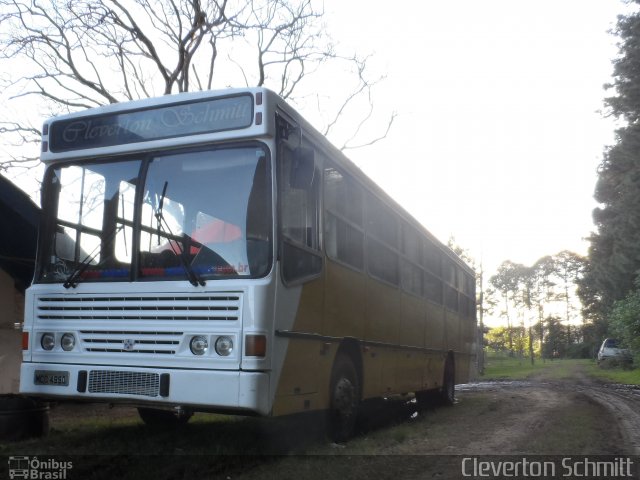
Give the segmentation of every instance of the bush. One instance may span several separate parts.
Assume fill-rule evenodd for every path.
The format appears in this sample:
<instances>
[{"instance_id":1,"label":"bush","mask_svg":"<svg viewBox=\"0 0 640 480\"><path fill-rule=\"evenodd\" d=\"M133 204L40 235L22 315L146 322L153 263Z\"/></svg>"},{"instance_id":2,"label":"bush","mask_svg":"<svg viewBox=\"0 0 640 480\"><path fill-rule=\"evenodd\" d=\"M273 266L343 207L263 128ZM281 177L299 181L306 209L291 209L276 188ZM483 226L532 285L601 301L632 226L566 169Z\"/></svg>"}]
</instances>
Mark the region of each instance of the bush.
<instances>
[{"instance_id":1,"label":"bush","mask_svg":"<svg viewBox=\"0 0 640 480\"><path fill-rule=\"evenodd\" d=\"M574 359L583 359L594 358L592 353L594 349L593 344L584 342L583 343L570 344L566 351L566 357Z\"/></svg>"},{"instance_id":2,"label":"bush","mask_svg":"<svg viewBox=\"0 0 640 480\"><path fill-rule=\"evenodd\" d=\"M609 357L604 359L598 363L599 367L606 370L615 369L619 368L625 370L629 370L633 369L633 360L631 356L619 356L617 357Z\"/></svg>"},{"instance_id":3,"label":"bush","mask_svg":"<svg viewBox=\"0 0 640 480\"><path fill-rule=\"evenodd\" d=\"M622 345L635 351L640 350L640 277L635 281L636 289L630 293L623 299L615 302L609 318L609 328L611 335L622 341Z\"/></svg>"}]
</instances>

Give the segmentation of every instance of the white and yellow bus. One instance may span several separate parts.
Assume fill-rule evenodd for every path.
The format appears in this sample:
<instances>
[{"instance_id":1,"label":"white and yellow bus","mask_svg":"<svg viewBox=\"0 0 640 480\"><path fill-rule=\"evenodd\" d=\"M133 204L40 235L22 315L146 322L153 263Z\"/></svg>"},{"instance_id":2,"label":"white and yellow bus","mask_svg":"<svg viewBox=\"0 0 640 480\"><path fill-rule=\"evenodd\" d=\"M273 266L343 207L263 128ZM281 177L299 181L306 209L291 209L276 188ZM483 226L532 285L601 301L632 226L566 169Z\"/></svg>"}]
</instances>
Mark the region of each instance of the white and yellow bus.
<instances>
[{"instance_id":1,"label":"white and yellow bus","mask_svg":"<svg viewBox=\"0 0 640 480\"><path fill-rule=\"evenodd\" d=\"M467 382L474 361L475 317L474 273L453 252L439 242L277 95L263 88L181 94L112 105L49 119L43 127L41 160L47 165L42 191L43 216L35 278L27 293L20 392L34 397L134 404L145 422L185 422L195 410L276 416L309 411L328 410L333 438L342 439L350 434L361 401L414 392L419 401L429 393L439 392L443 399L452 403L455 383Z\"/></svg>"}]
</instances>

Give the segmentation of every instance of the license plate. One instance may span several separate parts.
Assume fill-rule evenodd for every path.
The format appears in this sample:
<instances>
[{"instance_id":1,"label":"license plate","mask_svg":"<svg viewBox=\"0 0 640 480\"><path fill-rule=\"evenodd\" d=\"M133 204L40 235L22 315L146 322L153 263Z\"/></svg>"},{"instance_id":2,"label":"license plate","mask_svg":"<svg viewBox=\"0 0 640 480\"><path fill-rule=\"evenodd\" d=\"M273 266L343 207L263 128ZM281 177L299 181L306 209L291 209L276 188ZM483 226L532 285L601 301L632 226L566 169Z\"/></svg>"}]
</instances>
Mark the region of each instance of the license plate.
<instances>
[{"instance_id":1,"label":"license plate","mask_svg":"<svg viewBox=\"0 0 640 480\"><path fill-rule=\"evenodd\" d=\"M61 371L50 371L36 370L34 377L34 383L37 385L69 386L69 372Z\"/></svg>"}]
</instances>

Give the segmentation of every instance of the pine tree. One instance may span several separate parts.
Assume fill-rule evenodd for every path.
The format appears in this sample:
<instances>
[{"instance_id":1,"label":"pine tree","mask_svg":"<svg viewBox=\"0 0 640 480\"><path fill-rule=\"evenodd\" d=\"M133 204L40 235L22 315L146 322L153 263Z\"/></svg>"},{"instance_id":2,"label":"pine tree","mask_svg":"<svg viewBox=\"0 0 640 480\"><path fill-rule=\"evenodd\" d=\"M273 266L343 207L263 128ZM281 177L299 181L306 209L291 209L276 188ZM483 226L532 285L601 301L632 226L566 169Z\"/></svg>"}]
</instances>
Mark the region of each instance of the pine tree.
<instances>
[{"instance_id":1,"label":"pine tree","mask_svg":"<svg viewBox=\"0 0 640 480\"><path fill-rule=\"evenodd\" d=\"M598 174L594 197L601 205L592 212L597 232L592 234L589 255L590 264L581 283L580 293L583 304L590 306L586 312L592 320L599 321L611 309L615 301L623 298L634 289L634 282L640 271L640 11L619 18L615 32L619 39L619 56L614 62L614 82L607 87L616 93L605 101L612 115L624 122L624 126L616 131L616 144L606 150ZM635 4L640 4L640 0L634 0Z\"/></svg>"}]
</instances>

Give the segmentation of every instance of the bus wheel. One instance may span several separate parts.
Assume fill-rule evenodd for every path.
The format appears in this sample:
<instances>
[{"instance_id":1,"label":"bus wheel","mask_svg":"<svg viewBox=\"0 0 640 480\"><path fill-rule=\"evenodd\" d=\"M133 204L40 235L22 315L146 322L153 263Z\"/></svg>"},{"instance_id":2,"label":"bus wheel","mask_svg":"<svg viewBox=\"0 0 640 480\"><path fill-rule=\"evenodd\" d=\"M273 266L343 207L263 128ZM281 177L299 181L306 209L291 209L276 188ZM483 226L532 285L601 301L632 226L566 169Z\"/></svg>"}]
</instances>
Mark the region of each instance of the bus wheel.
<instances>
[{"instance_id":1,"label":"bus wheel","mask_svg":"<svg viewBox=\"0 0 640 480\"><path fill-rule=\"evenodd\" d=\"M146 425L153 426L174 426L183 425L187 423L193 414L193 412L186 410L166 410L150 408L138 407L138 414Z\"/></svg>"},{"instance_id":2,"label":"bus wheel","mask_svg":"<svg viewBox=\"0 0 640 480\"><path fill-rule=\"evenodd\" d=\"M455 370L453 361L450 357L446 362L445 366L443 384L440 395L441 404L446 405L453 405L455 402Z\"/></svg>"},{"instance_id":3,"label":"bus wheel","mask_svg":"<svg viewBox=\"0 0 640 480\"><path fill-rule=\"evenodd\" d=\"M332 374L330 390L330 401L329 420L328 424L330 437L335 442L343 442L349 439L353 435L357 418L360 401L360 391L357 373L354 365L348 356L339 353L335 360Z\"/></svg>"}]
</instances>

